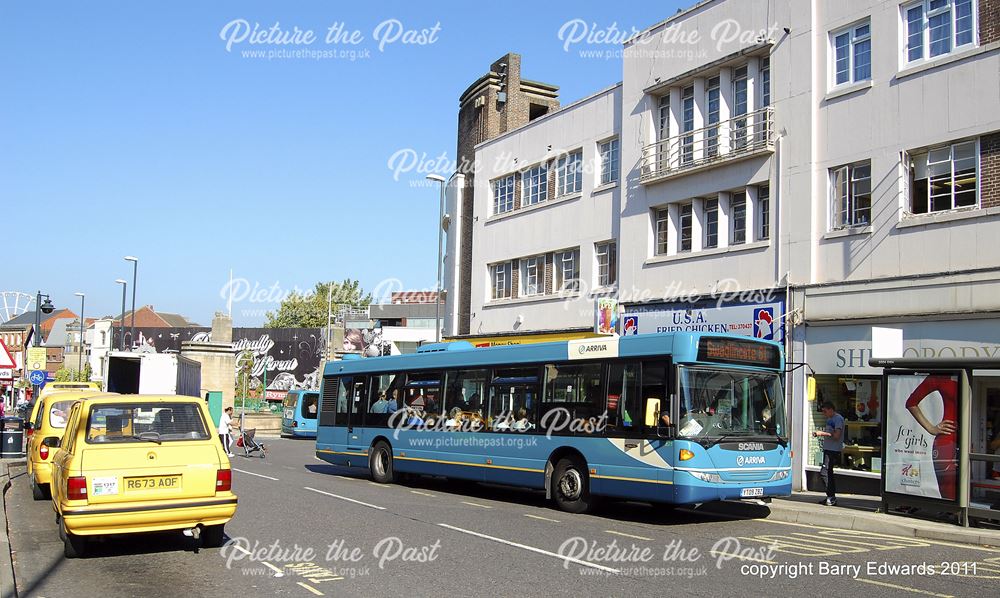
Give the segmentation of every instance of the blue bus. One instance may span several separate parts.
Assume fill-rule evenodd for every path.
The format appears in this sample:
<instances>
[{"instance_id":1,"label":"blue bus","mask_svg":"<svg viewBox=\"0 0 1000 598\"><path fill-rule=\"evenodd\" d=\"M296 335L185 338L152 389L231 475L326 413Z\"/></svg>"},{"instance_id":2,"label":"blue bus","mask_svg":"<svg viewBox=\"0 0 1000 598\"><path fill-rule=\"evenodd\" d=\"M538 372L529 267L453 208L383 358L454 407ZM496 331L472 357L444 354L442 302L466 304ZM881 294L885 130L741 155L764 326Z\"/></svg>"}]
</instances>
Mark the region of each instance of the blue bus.
<instances>
[{"instance_id":1,"label":"blue bus","mask_svg":"<svg viewBox=\"0 0 1000 598\"><path fill-rule=\"evenodd\" d=\"M368 469L376 482L389 484L400 474L423 474L541 489L564 511L585 512L599 496L663 503L690 504L723 499L760 499L791 494L791 458L784 404L784 356L779 343L729 335L690 333L665 333L483 348L461 341L424 346L416 354L327 362L324 370L316 455L335 465Z\"/></svg>"},{"instance_id":2,"label":"blue bus","mask_svg":"<svg viewBox=\"0 0 1000 598\"><path fill-rule=\"evenodd\" d=\"M319 392L304 390L290 390L283 402L282 411L281 434L297 437L316 438L317 430Z\"/></svg>"}]
</instances>

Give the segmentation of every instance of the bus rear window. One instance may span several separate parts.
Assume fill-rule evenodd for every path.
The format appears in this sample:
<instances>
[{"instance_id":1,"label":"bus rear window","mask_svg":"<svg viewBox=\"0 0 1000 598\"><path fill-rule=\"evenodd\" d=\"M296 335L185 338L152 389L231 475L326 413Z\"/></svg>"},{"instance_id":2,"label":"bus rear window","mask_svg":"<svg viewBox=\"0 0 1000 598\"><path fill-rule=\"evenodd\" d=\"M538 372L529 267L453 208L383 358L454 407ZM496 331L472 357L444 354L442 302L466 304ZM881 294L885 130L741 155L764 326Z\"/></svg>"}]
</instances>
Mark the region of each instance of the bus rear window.
<instances>
[{"instance_id":1,"label":"bus rear window","mask_svg":"<svg viewBox=\"0 0 1000 598\"><path fill-rule=\"evenodd\" d=\"M187 440L206 440L210 438L198 405L189 403L118 403L97 405L90 409L86 439L88 443L122 443L147 441L160 442Z\"/></svg>"},{"instance_id":2,"label":"bus rear window","mask_svg":"<svg viewBox=\"0 0 1000 598\"><path fill-rule=\"evenodd\" d=\"M316 419L318 414L318 409L319 393L307 393L303 395L301 412L304 419Z\"/></svg>"}]
</instances>

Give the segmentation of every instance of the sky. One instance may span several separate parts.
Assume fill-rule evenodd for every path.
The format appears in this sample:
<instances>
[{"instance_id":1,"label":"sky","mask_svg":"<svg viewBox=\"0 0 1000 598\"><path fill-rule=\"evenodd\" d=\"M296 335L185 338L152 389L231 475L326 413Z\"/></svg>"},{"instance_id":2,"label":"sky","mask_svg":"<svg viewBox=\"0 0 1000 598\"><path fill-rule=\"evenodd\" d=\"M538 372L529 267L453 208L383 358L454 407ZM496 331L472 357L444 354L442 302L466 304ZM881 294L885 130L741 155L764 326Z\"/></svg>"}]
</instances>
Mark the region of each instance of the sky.
<instances>
[{"instance_id":1,"label":"sky","mask_svg":"<svg viewBox=\"0 0 1000 598\"><path fill-rule=\"evenodd\" d=\"M122 295L115 278L133 278L126 254L139 257L136 303L183 314L206 326L216 311L224 311L231 288L235 326L259 326L285 292L310 289L319 280L359 279L364 289L433 289L436 272L438 191L423 180L428 167L455 161L458 96L509 50L522 54L522 77L559 86L564 105L621 80L620 32L645 29L695 0L644 1L508 2L494 20L487 17L490 4L459 2L212 1L136 2L50 2L5 0L0 7L0 211L9 253L0 275L0 291L49 294L56 306L80 310L75 292L87 293L86 316L118 314ZM286 57L294 51L312 52L310 57ZM592 41L603 34L612 44Z\"/></svg>"}]
</instances>

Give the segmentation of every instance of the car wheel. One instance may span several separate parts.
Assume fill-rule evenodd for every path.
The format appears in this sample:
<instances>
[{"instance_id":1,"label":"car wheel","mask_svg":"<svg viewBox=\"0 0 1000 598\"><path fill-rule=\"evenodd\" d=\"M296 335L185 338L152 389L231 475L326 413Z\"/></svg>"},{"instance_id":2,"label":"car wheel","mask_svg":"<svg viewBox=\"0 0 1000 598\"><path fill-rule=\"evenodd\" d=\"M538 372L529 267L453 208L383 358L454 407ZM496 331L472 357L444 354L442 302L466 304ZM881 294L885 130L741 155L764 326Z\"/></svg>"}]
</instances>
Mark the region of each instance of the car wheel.
<instances>
[{"instance_id":1,"label":"car wheel","mask_svg":"<svg viewBox=\"0 0 1000 598\"><path fill-rule=\"evenodd\" d=\"M86 551L86 538L81 536L74 535L63 529L62 533L64 545L64 556L68 559L83 557Z\"/></svg>"},{"instance_id":2,"label":"car wheel","mask_svg":"<svg viewBox=\"0 0 1000 598\"><path fill-rule=\"evenodd\" d=\"M559 460L555 468L553 478L553 494L556 504L561 510L572 513L586 513L593 505L593 500L589 488L589 478L587 472L586 465L578 459L565 458Z\"/></svg>"},{"instance_id":3,"label":"car wheel","mask_svg":"<svg viewBox=\"0 0 1000 598\"><path fill-rule=\"evenodd\" d=\"M225 543L224 524L214 525L204 526L201 532L202 543L204 548L215 548L220 547Z\"/></svg>"},{"instance_id":4,"label":"car wheel","mask_svg":"<svg viewBox=\"0 0 1000 598\"><path fill-rule=\"evenodd\" d=\"M384 441L379 441L373 447L369 457L369 466L372 477L375 482L384 484L395 482L396 478L394 470L392 452L391 447Z\"/></svg>"},{"instance_id":5,"label":"car wheel","mask_svg":"<svg viewBox=\"0 0 1000 598\"><path fill-rule=\"evenodd\" d=\"M48 487L43 487L37 483L32 476L31 482L31 486L32 496L34 500L45 500L50 498L50 495L48 491Z\"/></svg>"}]
</instances>

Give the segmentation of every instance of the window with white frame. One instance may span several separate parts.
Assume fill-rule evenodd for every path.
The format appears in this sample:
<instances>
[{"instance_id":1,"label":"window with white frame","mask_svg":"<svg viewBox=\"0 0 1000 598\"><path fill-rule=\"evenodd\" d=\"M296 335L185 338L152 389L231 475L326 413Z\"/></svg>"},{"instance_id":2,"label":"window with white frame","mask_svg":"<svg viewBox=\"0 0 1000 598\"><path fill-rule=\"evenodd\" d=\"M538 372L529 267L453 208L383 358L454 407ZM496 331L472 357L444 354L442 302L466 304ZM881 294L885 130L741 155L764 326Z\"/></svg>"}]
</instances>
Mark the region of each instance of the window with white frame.
<instances>
[{"instance_id":1,"label":"window with white frame","mask_svg":"<svg viewBox=\"0 0 1000 598\"><path fill-rule=\"evenodd\" d=\"M598 279L596 284L603 287L612 286L616 283L617 277L617 255L616 244L613 240L608 242L596 244L595 249Z\"/></svg>"},{"instance_id":2,"label":"window with white frame","mask_svg":"<svg viewBox=\"0 0 1000 598\"><path fill-rule=\"evenodd\" d=\"M870 20L866 19L862 22L831 32L833 82L835 86L871 80L871 31Z\"/></svg>"},{"instance_id":3,"label":"window with white frame","mask_svg":"<svg viewBox=\"0 0 1000 598\"><path fill-rule=\"evenodd\" d=\"M770 106L771 101L770 56L763 56L760 61L760 67L759 72L761 101L760 106L765 107Z\"/></svg>"},{"instance_id":4,"label":"window with white frame","mask_svg":"<svg viewBox=\"0 0 1000 598\"><path fill-rule=\"evenodd\" d=\"M556 172L557 176L556 185L556 196L562 196L581 192L582 188L583 162L582 155L582 151L576 151L560 157L557 162Z\"/></svg>"},{"instance_id":5,"label":"window with white frame","mask_svg":"<svg viewBox=\"0 0 1000 598\"><path fill-rule=\"evenodd\" d=\"M665 207L654 210L655 226L654 224L655 238L655 247L654 251L655 255L667 255L669 251L669 209Z\"/></svg>"},{"instance_id":6,"label":"window with white frame","mask_svg":"<svg viewBox=\"0 0 1000 598\"><path fill-rule=\"evenodd\" d=\"M534 256L520 259L520 287L519 292L520 296L529 296L542 294L544 291L544 256Z\"/></svg>"},{"instance_id":7,"label":"window with white frame","mask_svg":"<svg viewBox=\"0 0 1000 598\"><path fill-rule=\"evenodd\" d=\"M658 98L658 127L657 132L658 136L658 140L667 140L670 136L670 98L669 94L664 94Z\"/></svg>"},{"instance_id":8,"label":"window with white frame","mask_svg":"<svg viewBox=\"0 0 1000 598\"><path fill-rule=\"evenodd\" d=\"M490 265L491 291L491 298L494 300L511 298L512 294L512 263L509 261Z\"/></svg>"},{"instance_id":9,"label":"window with white frame","mask_svg":"<svg viewBox=\"0 0 1000 598\"><path fill-rule=\"evenodd\" d=\"M685 252L691 251L692 247L693 219L693 208L692 203L679 204L679 243L678 252Z\"/></svg>"},{"instance_id":10,"label":"window with white frame","mask_svg":"<svg viewBox=\"0 0 1000 598\"><path fill-rule=\"evenodd\" d=\"M746 242L746 214L747 204L745 191L732 193L730 201L730 245L738 245Z\"/></svg>"},{"instance_id":11,"label":"window with white frame","mask_svg":"<svg viewBox=\"0 0 1000 598\"><path fill-rule=\"evenodd\" d=\"M707 249L718 247L718 242L719 206L717 198L713 198L704 200L704 229L705 233L704 246Z\"/></svg>"},{"instance_id":12,"label":"window with white frame","mask_svg":"<svg viewBox=\"0 0 1000 598\"><path fill-rule=\"evenodd\" d=\"M719 129L718 125L720 117L720 77L716 76L708 79L706 89L706 119L705 142L705 157L713 157L718 155L718 137Z\"/></svg>"},{"instance_id":13,"label":"window with white frame","mask_svg":"<svg viewBox=\"0 0 1000 598\"><path fill-rule=\"evenodd\" d=\"M688 133L694 130L695 106L693 85L682 90L682 129L684 133ZM682 163L687 164L693 160L694 150L694 135L685 135L682 139L682 150L681 159Z\"/></svg>"},{"instance_id":14,"label":"window with white frame","mask_svg":"<svg viewBox=\"0 0 1000 598\"><path fill-rule=\"evenodd\" d=\"M493 214L499 214L512 211L514 206L514 176L510 175L492 180L493 198Z\"/></svg>"},{"instance_id":15,"label":"window with white frame","mask_svg":"<svg viewBox=\"0 0 1000 598\"><path fill-rule=\"evenodd\" d=\"M601 163L601 168L600 185L609 184L618 181L619 161L619 138L613 138L600 143L599 146L599 152Z\"/></svg>"},{"instance_id":16,"label":"window with white frame","mask_svg":"<svg viewBox=\"0 0 1000 598\"><path fill-rule=\"evenodd\" d=\"M915 153L910 155L911 191L910 212L916 214L945 211L961 208L978 206L978 158L977 141L971 140L935 148L925 152Z\"/></svg>"},{"instance_id":17,"label":"window with white frame","mask_svg":"<svg viewBox=\"0 0 1000 598\"><path fill-rule=\"evenodd\" d=\"M536 204L547 199L548 189L547 165L543 164L539 164L522 172L521 177L521 189L522 205L527 206Z\"/></svg>"},{"instance_id":18,"label":"window with white frame","mask_svg":"<svg viewBox=\"0 0 1000 598\"><path fill-rule=\"evenodd\" d=\"M975 41L976 12L973 0L921 0L903 5L901 9L905 39L905 62L912 62L928 59L947 54L957 49L973 45Z\"/></svg>"},{"instance_id":19,"label":"window with white frame","mask_svg":"<svg viewBox=\"0 0 1000 598\"><path fill-rule=\"evenodd\" d=\"M557 291L568 290L578 290L579 286L579 249L573 249L554 253L555 283Z\"/></svg>"},{"instance_id":20,"label":"window with white frame","mask_svg":"<svg viewBox=\"0 0 1000 598\"><path fill-rule=\"evenodd\" d=\"M746 115L749 107L748 100L748 67L744 65L733 69L732 78L732 95L733 101L731 113L734 118L731 134L732 138L729 146L737 150L747 147L747 126L748 122L746 118L737 118Z\"/></svg>"},{"instance_id":21,"label":"window with white frame","mask_svg":"<svg viewBox=\"0 0 1000 598\"><path fill-rule=\"evenodd\" d=\"M757 240L768 240L770 235L770 202L769 185L760 185L758 188L758 208L757 212L758 232Z\"/></svg>"},{"instance_id":22,"label":"window with white frame","mask_svg":"<svg viewBox=\"0 0 1000 598\"><path fill-rule=\"evenodd\" d=\"M867 160L830 169L831 204L832 210L831 229L835 230L844 228L869 225L871 216L871 160Z\"/></svg>"}]
</instances>

